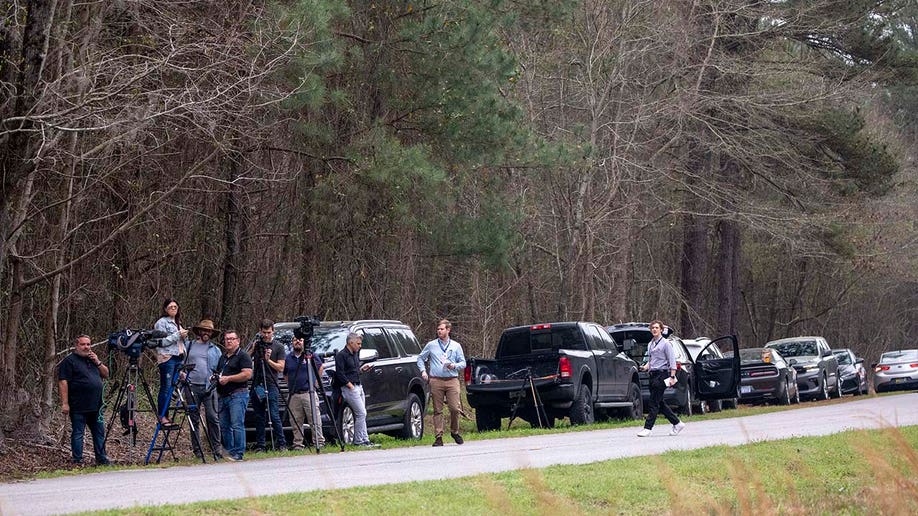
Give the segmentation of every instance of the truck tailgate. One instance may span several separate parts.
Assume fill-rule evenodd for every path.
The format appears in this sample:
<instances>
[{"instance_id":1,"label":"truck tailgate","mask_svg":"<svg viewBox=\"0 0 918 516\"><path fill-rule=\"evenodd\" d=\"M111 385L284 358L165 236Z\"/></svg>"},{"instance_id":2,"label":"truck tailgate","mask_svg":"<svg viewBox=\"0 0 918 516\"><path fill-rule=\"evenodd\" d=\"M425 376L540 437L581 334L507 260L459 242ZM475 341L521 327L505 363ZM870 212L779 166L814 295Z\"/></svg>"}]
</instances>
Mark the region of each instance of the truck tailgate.
<instances>
[{"instance_id":1,"label":"truck tailgate","mask_svg":"<svg viewBox=\"0 0 918 516\"><path fill-rule=\"evenodd\" d=\"M558 369L559 353L549 353L530 356L512 357L505 359L475 361L471 372L472 382L467 388L484 392L516 391L528 384L530 377L536 387L556 383L558 376Z\"/></svg>"}]
</instances>

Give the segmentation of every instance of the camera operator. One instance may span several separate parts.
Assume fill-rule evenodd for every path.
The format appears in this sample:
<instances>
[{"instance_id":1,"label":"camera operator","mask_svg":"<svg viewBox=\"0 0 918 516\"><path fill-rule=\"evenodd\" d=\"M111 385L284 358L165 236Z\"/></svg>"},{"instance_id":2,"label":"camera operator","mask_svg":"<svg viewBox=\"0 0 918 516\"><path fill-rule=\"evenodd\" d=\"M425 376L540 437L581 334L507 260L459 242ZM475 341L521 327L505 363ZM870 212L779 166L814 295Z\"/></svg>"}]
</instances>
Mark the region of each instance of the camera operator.
<instances>
[{"instance_id":1,"label":"camera operator","mask_svg":"<svg viewBox=\"0 0 918 516\"><path fill-rule=\"evenodd\" d=\"M161 423L166 425L171 424L167 416L168 402L172 390L174 377L183 360L185 351L185 341L188 331L181 326L180 319L179 306L176 300L171 298L166 298L162 306L162 316L154 325L155 330L164 332L168 335L162 339L161 347L157 351L157 359L160 383L157 401L157 413Z\"/></svg>"},{"instance_id":2,"label":"camera operator","mask_svg":"<svg viewBox=\"0 0 918 516\"><path fill-rule=\"evenodd\" d=\"M108 377L109 371L92 350L90 337L82 334L75 339L73 352L62 361L58 369L59 388L63 414L69 417L71 424L71 440L72 462L76 464L83 464L83 444L85 427L89 426L93 441L96 465L106 465L110 463L105 452L104 427L99 414L102 403L102 380Z\"/></svg>"},{"instance_id":3,"label":"camera operator","mask_svg":"<svg viewBox=\"0 0 918 516\"><path fill-rule=\"evenodd\" d=\"M318 389L322 388L321 379L324 369L324 361L309 350L305 350L304 339L296 337L292 340L293 351L286 356L284 374L291 392L288 410L295 440L292 446L294 450L303 449L304 435L302 423L307 420L312 430L313 441L312 445L318 448L324 447L325 443L319 406ZM316 374L314 384L311 393L309 383L310 367L314 367ZM312 364L306 359L311 356Z\"/></svg>"},{"instance_id":4,"label":"camera operator","mask_svg":"<svg viewBox=\"0 0 918 516\"><path fill-rule=\"evenodd\" d=\"M244 420L249 397L247 382L253 376L252 361L249 355L240 350L240 341L236 331L228 329L224 333L224 343L225 353L220 359L218 366L219 373L217 390L219 397L219 419L224 448L227 453L226 458L232 461L242 460L246 445Z\"/></svg>"},{"instance_id":5,"label":"camera operator","mask_svg":"<svg viewBox=\"0 0 918 516\"><path fill-rule=\"evenodd\" d=\"M255 452L264 452L266 448L266 414L270 417L276 449L281 450L287 448L282 423L280 417L278 401L280 397L278 382L278 373L283 373L284 369L285 349L281 343L273 341L273 321L264 318L259 325L260 333L251 351L254 365L254 376L252 384L252 405L255 417Z\"/></svg>"},{"instance_id":6,"label":"camera operator","mask_svg":"<svg viewBox=\"0 0 918 516\"><path fill-rule=\"evenodd\" d=\"M192 331L198 338L189 344L187 364L193 364L193 368L187 378L195 404L198 408L197 420L200 420L200 409L203 405L206 420L207 432L210 441L213 445L214 457L221 458L223 454L220 444L219 410L217 404L217 396L212 385L212 378L218 370L218 366L222 352L214 343L212 339L219 333L210 319L203 319L196 325L192 327ZM203 450L195 449L195 455L203 455ZM192 444L197 448L198 440L192 440Z\"/></svg>"},{"instance_id":7,"label":"camera operator","mask_svg":"<svg viewBox=\"0 0 918 516\"><path fill-rule=\"evenodd\" d=\"M360 364L359 353L362 343L362 335L355 333L349 333L346 342L346 346L335 355L335 370L333 387L351 408L355 416L354 431L354 442L355 446L376 447L377 445L369 441L367 432L366 419L365 395L360 380L360 373L368 371L372 366L371 364Z\"/></svg>"}]
</instances>

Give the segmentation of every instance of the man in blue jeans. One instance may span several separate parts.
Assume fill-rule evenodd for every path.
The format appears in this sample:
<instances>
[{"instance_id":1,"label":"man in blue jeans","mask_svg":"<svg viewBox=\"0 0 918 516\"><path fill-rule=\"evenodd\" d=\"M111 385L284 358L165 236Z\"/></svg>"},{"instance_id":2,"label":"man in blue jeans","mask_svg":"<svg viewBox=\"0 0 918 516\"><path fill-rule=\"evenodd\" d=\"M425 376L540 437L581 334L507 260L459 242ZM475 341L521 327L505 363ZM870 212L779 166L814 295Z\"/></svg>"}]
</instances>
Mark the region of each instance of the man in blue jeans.
<instances>
[{"instance_id":1,"label":"man in blue jeans","mask_svg":"<svg viewBox=\"0 0 918 516\"><path fill-rule=\"evenodd\" d=\"M362 447L378 447L378 445L369 441L366 420L367 414L365 402L365 396L360 379L360 373L368 371L373 364L360 364L359 354L362 344L362 335L355 333L349 333L346 339L346 346L335 355L335 361L336 367L333 382L333 389L340 392L341 398L351 409L354 415L354 435L353 444Z\"/></svg>"},{"instance_id":2,"label":"man in blue jeans","mask_svg":"<svg viewBox=\"0 0 918 516\"><path fill-rule=\"evenodd\" d=\"M90 337L82 334L74 340L74 351L62 361L58 369L59 388L63 414L69 416L71 423L71 440L72 462L76 464L83 464L83 454L85 427L89 426L93 441L96 466L109 464L104 447L104 427L99 414L102 402L102 380L108 377L109 371L92 350Z\"/></svg>"},{"instance_id":3,"label":"man in blue jeans","mask_svg":"<svg viewBox=\"0 0 918 516\"><path fill-rule=\"evenodd\" d=\"M248 354L240 351L240 344L238 333L234 330L225 330L224 335L224 345L225 353L221 358L217 368L219 375L217 390L219 397L219 417L223 447L227 454L226 459L233 461L242 460L246 445L244 419L249 396L247 382L253 376L252 361Z\"/></svg>"},{"instance_id":4,"label":"man in blue jeans","mask_svg":"<svg viewBox=\"0 0 918 516\"><path fill-rule=\"evenodd\" d=\"M255 437L256 441L254 451L261 452L266 451L266 424L269 417L272 428L272 440L275 450L282 450L287 449L283 427L280 417L279 404L280 395L278 383L278 374L284 372L286 351L282 343L273 341L273 321L264 318L259 325L259 339L251 349L253 364L253 378L250 396L252 400L252 406L255 418Z\"/></svg>"}]
</instances>

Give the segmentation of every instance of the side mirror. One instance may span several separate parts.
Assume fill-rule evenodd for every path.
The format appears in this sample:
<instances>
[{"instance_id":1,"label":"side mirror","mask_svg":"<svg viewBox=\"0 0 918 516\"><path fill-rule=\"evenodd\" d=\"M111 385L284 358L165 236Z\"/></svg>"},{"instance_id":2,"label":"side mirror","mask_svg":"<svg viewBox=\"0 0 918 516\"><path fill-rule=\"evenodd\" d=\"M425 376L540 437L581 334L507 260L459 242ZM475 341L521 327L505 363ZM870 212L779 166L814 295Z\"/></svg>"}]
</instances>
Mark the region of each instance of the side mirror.
<instances>
[{"instance_id":1,"label":"side mirror","mask_svg":"<svg viewBox=\"0 0 918 516\"><path fill-rule=\"evenodd\" d=\"M630 351L635 348L636 343L635 339L624 339L622 346L622 349L626 352Z\"/></svg>"},{"instance_id":2,"label":"side mirror","mask_svg":"<svg viewBox=\"0 0 918 516\"><path fill-rule=\"evenodd\" d=\"M359 360L362 362L370 362L378 360L379 356L378 350L372 349L361 349L359 353Z\"/></svg>"},{"instance_id":3,"label":"side mirror","mask_svg":"<svg viewBox=\"0 0 918 516\"><path fill-rule=\"evenodd\" d=\"M823 357L828 357L833 355L831 351L831 350L824 349L821 355Z\"/></svg>"},{"instance_id":4,"label":"side mirror","mask_svg":"<svg viewBox=\"0 0 918 516\"><path fill-rule=\"evenodd\" d=\"M856 358L855 362L856 364L860 364L864 363L864 359L862 358Z\"/></svg>"},{"instance_id":5,"label":"side mirror","mask_svg":"<svg viewBox=\"0 0 918 516\"><path fill-rule=\"evenodd\" d=\"M797 364L797 359L795 358L790 358L792 359L788 359L787 362L789 365L793 365Z\"/></svg>"}]
</instances>

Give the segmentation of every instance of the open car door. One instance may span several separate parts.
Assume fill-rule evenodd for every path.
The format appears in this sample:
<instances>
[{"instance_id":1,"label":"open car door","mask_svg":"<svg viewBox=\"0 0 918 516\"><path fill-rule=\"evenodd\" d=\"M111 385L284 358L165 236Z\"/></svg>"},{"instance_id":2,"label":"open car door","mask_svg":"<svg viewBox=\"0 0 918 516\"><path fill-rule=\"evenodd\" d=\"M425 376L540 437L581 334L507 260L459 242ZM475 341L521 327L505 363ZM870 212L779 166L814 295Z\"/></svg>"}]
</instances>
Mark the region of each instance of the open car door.
<instances>
[{"instance_id":1,"label":"open car door","mask_svg":"<svg viewBox=\"0 0 918 516\"><path fill-rule=\"evenodd\" d=\"M697 398L701 400L715 400L736 398L740 382L740 357L737 338L733 334L712 340L698 355L698 360L695 361L695 371L694 378ZM717 346L721 353L709 353L709 347ZM722 358L714 358L723 355L727 355Z\"/></svg>"}]
</instances>

